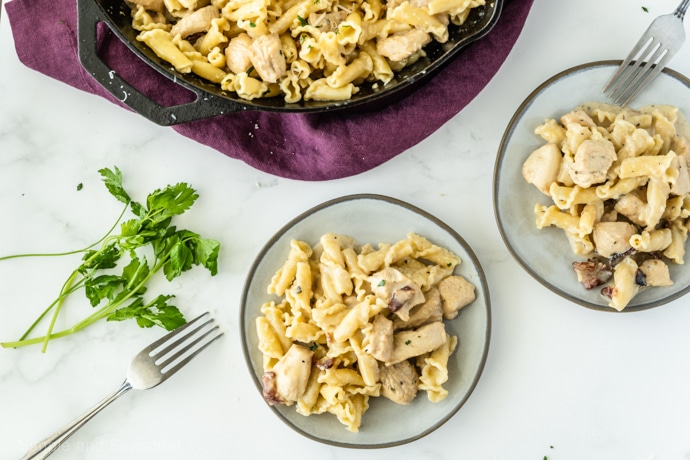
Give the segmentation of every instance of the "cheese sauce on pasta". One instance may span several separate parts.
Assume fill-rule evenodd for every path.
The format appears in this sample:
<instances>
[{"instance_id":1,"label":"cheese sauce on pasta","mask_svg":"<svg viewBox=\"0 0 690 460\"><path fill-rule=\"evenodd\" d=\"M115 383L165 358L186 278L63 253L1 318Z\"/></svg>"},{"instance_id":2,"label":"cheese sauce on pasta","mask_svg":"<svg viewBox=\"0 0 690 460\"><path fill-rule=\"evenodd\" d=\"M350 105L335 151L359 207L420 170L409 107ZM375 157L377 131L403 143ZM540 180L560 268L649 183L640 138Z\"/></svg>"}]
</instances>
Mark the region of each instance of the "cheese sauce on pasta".
<instances>
[{"instance_id":1,"label":"cheese sauce on pasta","mask_svg":"<svg viewBox=\"0 0 690 460\"><path fill-rule=\"evenodd\" d=\"M546 143L529 155L522 168L523 177L551 199L552 205L535 204L536 228L556 227L562 229L574 253L589 259L572 263L578 278L588 290L602 285L601 292L609 301L609 306L619 311L624 309L641 289L648 286L667 286L673 283L669 274L668 263L683 264L690 218L690 128L677 107L666 105L653 105L636 110L603 103L587 103L563 115L559 120L548 119L534 130Z\"/></svg>"},{"instance_id":2,"label":"cheese sauce on pasta","mask_svg":"<svg viewBox=\"0 0 690 460\"><path fill-rule=\"evenodd\" d=\"M394 77L394 73L424 56L424 46L433 40L444 44L448 39L448 25L464 23L472 9L485 4L484 0L290 0L134 0L128 3L131 7L133 28L139 32L137 37L181 73L194 73L247 100L280 96L289 104L304 100L336 101L350 99L364 82L387 85Z\"/></svg>"},{"instance_id":3,"label":"cheese sauce on pasta","mask_svg":"<svg viewBox=\"0 0 690 460\"><path fill-rule=\"evenodd\" d=\"M314 247L302 241L292 241L287 259L271 280L266 293L277 296L277 300L268 301L261 308L262 315L256 319L259 348L263 355L263 396L269 404L295 405L298 413L305 415L331 413L350 431L358 432L371 397L383 396L399 404L409 404L419 392L425 392L432 403L443 400L449 392L442 386L448 381L448 361L457 344L457 338L447 331L445 322L456 317L461 309L475 300L474 286L461 276L452 274L461 261L457 255L411 232L406 238L395 243L381 243L376 248L368 244L360 246L352 237L326 233Z\"/></svg>"}]
</instances>

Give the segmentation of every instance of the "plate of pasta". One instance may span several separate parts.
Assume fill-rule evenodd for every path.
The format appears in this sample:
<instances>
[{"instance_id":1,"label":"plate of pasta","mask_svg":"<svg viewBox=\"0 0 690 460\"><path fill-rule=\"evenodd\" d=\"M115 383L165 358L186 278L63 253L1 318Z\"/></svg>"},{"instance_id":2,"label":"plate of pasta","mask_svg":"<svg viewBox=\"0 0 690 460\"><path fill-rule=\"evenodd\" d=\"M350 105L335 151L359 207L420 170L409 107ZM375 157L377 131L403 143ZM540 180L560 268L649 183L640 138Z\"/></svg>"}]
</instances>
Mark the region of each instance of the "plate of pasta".
<instances>
[{"instance_id":1,"label":"plate of pasta","mask_svg":"<svg viewBox=\"0 0 690 460\"><path fill-rule=\"evenodd\" d=\"M488 353L491 325L489 292L481 266L468 244L452 229L433 216L407 203L383 195L350 195L328 201L300 215L281 229L261 250L249 272L241 301L241 326L243 349L250 374L265 405L295 431L313 440L342 447L365 448L387 447L411 442L430 433L448 421L466 401L479 381Z\"/></svg>"},{"instance_id":2,"label":"plate of pasta","mask_svg":"<svg viewBox=\"0 0 690 460\"><path fill-rule=\"evenodd\" d=\"M538 87L520 106L506 129L497 156L494 177L494 208L500 232L510 252L526 271L547 288L573 302L595 310L618 312L638 311L663 305L686 294L690 288L690 272L683 263L690 220L690 126L686 118L690 113L690 79L668 68L635 100L633 107L620 107L604 101L601 90L621 61L601 61L574 67L556 75Z\"/></svg>"}]
</instances>

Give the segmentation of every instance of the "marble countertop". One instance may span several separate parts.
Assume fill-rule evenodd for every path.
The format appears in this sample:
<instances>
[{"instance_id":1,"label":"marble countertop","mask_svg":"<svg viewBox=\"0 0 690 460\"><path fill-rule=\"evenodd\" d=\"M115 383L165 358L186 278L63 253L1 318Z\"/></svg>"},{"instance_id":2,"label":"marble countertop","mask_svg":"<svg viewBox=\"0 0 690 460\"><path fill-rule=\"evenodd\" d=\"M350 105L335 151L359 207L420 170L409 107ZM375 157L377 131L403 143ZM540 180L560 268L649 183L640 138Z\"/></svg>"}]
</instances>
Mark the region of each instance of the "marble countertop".
<instances>
[{"instance_id":1,"label":"marble countertop","mask_svg":"<svg viewBox=\"0 0 690 460\"><path fill-rule=\"evenodd\" d=\"M629 314L609 314L585 309L556 296L530 277L509 254L497 230L492 205L492 175L497 148L504 130L516 108L537 85L562 70L589 61L622 58L654 17L674 10L676 0L658 0L654 2L536 0L521 36L498 74L464 110L422 142L379 167L357 176L326 182L300 182L264 174L109 103L29 70L18 61L6 15L0 18L0 254L73 249L91 243L107 230L120 212L120 204L108 196L96 171L118 165L133 196L142 196L157 187L181 181L192 183L202 197L180 223L223 243L217 277L195 269L172 283L172 294L189 317L210 309L226 336L167 383L149 392L131 392L88 423L51 457L57 459L201 459L246 458L325 459L355 458L385 460L405 457L429 459L647 460L690 459L690 344L688 299L679 299L660 308ZM266 241L292 217L328 199L355 193L378 193L404 200L437 216L461 234L477 253L491 289L492 333L488 360L476 390L458 413L434 433L404 446L378 450L351 450L324 445L302 437L283 424L262 401L246 369L240 344L238 313L240 297L247 270ZM36 347L0 350L0 459L17 459L30 447L84 411L119 386L131 357L161 332L104 322L73 336L53 341L45 355ZM15 340L52 299L74 264L74 258L0 261L0 340ZM669 66L690 76L687 45Z\"/></svg>"}]
</instances>

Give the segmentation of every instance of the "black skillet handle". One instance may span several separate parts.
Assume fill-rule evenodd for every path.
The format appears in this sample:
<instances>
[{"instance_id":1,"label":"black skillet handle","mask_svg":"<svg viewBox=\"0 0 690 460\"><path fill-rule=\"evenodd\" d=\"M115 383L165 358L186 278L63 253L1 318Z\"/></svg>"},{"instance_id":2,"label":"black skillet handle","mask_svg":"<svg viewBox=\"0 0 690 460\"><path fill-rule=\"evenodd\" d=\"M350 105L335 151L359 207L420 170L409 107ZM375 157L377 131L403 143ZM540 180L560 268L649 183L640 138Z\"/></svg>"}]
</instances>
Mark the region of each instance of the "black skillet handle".
<instances>
[{"instance_id":1,"label":"black skillet handle","mask_svg":"<svg viewBox=\"0 0 690 460\"><path fill-rule=\"evenodd\" d=\"M196 99L188 103L168 107L162 106L149 98L120 77L116 72L107 66L97 54L96 32L98 22L108 22L95 0L77 0L78 26L78 48L81 65L109 92L116 98L136 112L157 124L164 126L170 126L243 110L243 106L202 91L195 88L186 88L196 94ZM172 79L171 75L165 76Z\"/></svg>"}]
</instances>

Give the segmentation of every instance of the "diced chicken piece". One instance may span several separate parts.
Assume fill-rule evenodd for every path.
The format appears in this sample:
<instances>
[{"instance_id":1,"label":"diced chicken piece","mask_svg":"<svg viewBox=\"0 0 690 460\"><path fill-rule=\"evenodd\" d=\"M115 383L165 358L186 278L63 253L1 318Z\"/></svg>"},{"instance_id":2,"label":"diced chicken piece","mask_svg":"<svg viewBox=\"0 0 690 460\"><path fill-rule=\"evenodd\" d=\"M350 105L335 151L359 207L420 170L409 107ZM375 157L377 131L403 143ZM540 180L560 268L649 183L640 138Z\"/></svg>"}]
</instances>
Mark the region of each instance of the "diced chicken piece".
<instances>
[{"instance_id":1,"label":"diced chicken piece","mask_svg":"<svg viewBox=\"0 0 690 460\"><path fill-rule=\"evenodd\" d=\"M263 392L264 399L271 405L280 404L291 405L304 395L311 372L313 352L301 345L293 344L288 350L286 354L281 358L271 371L265 373L262 378Z\"/></svg>"},{"instance_id":2,"label":"diced chicken piece","mask_svg":"<svg viewBox=\"0 0 690 460\"><path fill-rule=\"evenodd\" d=\"M593 234L593 239L597 253L604 257L610 257L613 255L622 253L631 248L629 239L638 232L635 226L626 222L599 222L594 225Z\"/></svg>"},{"instance_id":3,"label":"diced chicken piece","mask_svg":"<svg viewBox=\"0 0 690 460\"><path fill-rule=\"evenodd\" d=\"M164 8L164 0L130 0L135 4L141 6L147 10L152 11L159 13L162 13Z\"/></svg>"},{"instance_id":4,"label":"diced chicken piece","mask_svg":"<svg viewBox=\"0 0 690 460\"><path fill-rule=\"evenodd\" d=\"M438 287L443 306L443 314L444 318L450 320L456 317L460 309L466 306L475 300L475 287L463 277L458 275L454 275L446 278L439 282Z\"/></svg>"},{"instance_id":5,"label":"diced chicken piece","mask_svg":"<svg viewBox=\"0 0 690 460\"><path fill-rule=\"evenodd\" d=\"M440 321L421 326L419 329L398 332L394 334L394 339L393 352L391 358L386 364L395 364L406 360L432 351L445 343L447 339L444 323Z\"/></svg>"},{"instance_id":6,"label":"diced chicken piece","mask_svg":"<svg viewBox=\"0 0 690 460\"><path fill-rule=\"evenodd\" d=\"M648 259L640 264L639 268L645 276L647 286L670 286L674 284L670 277L668 266L665 262L660 259Z\"/></svg>"},{"instance_id":7,"label":"diced chicken piece","mask_svg":"<svg viewBox=\"0 0 690 460\"><path fill-rule=\"evenodd\" d=\"M211 27L212 20L220 17L217 8L211 5L202 8L197 10L181 19L171 28L170 33L173 37L179 35L183 38L194 34L208 31Z\"/></svg>"},{"instance_id":8,"label":"diced chicken piece","mask_svg":"<svg viewBox=\"0 0 690 460\"><path fill-rule=\"evenodd\" d=\"M227 65L231 72L237 75L247 71L252 65L251 59L252 41L251 37L245 33L242 33L230 40L225 50Z\"/></svg>"},{"instance_id":9,"label":"diced chicken piece","mask_svg":"<svg viewBox=\"0 0 690 460\"><path fill-rule=\"evenodd\" d=\"M575 124L587 127L592 127L596 125L591 118L584 110L580 109L576 109L562 116L560 120L562 125L567 127L568 125Z\"/></svg>"},{"instance_id":10,"label":"diced chicken piece","mask_svg":"<svg viewBox=\"0 0 690 460\"><path fill-rule=\"evenodd\" d=\"M282 44L279 35L276 33L266 35L262 35L253 40L252 47L251 62L258 74L264 82L274 83L287 73L287 64L282 49Z\"/></svg>"},{"instance_id":11,"label":"diced chicken piece","mask_svg":"<svg viewBox=\"0 0 690 460\"><path fill-rule=\"evenodd\" d=\"M410 29L412 30L393 34L377 42L377 50L379 54L393 61L399 61L408 58L420 50L432 40L429 34L419 29Z\"/></svg>"},{"instance_id":12,"label":"diced chicken piece","mask_svg":"<svg viewBox=\"0 0 690 460\"><path fill-rule=\"evenodd\" d=\"M336 30L341 22L343 22L347 17L349 13L345 10L339 10L327 13L323 12L319 13L314 12L309 15L308 22L311 26L317 27L321 33L325 33Z\"/></svg>"},{"instance_id":13,"label":"diced chicken piece","mask_svg":"<svg viewBox=\"0 0 690 460\"><path fill-rule=\"evenodd\" d=\"M368 342L364 350L378 360L386 363L391 357L393 349L393 322L382 314L377 314L372 321L372 328L371 332L367 337Z\"/></svg>"},{"instance_id":14,"label":"diced chicken piece","mask_svg":"<svg viewBox=\"0 0 690 460\"><path fill-rule=\"evenodd\" d=\"M573 262L572 266L576 273L579 282L588 290L600 285L604 284L609 281L613 274L613 272L608 265L596 259L589 259L584 262Z\"/></svg>"},{"instance_id":15,"label":"diced chicken piece","mask_svg":"<svg viewBox=\"0 0 690 460\"><path fill-rule=\"evenodd\" d=\"M574 183L582 187L589 187L594 184L605 182L609 168L617 158L616 152L612 143L607 140L593 140L589 139L582 142L575 154L571 175Z\"/></svg>"},{"instance_id":16,"label":"diced chicken piece","mask_svg":"<svg viewBox=\"0 0 690 460\"><path fill-rule=\"evenodd\" d=\"M386 302L390 311L394 313L403 320L409 320L409 311L415 306L424 302L425 298L418 285L395 268L389 267L370 276L369 279L373 293Z\"/></svg>"},{"instance_id":17,"label":"diced chicken piece","mask_svg":"<svg viewBox=\"0 0 690 460\"><path fill-rule=\"evenodd\" d=\"M645 203L636 193L629 193L620 197L614 206L615 211L623 215L637 225L645 226L645 222L641 218L641 214L645 207Z\"/></svg>"},{"instance_id":18,"label":"diced chicken piece","mask_svg":"<svg viewBox=\"0 0 690 460\"><path fill-rule=\"evenodd\" d=\"M552 143L548 143L532 152L523 165L522 170L522 174L527 182L536 186L544 194L549 195L549 188L557 179L562 160L562 154L557 144Z\"/></svg>"},{"instance_id":19,"label":"diced chicken piece","mask_svg":"<svg viewBox=\"0 0 690 460\"><path fill-rule=\"evenodd\" d=\"M416 368L408 361L403 361L394 365L387 366L384 364L380 364L380 373L381 395L399 404L405 405L410 403L416 396L418 389L418 374Z\"/></svg>"},{"instance_id":20,"label":"diced chicken piece","mask_svg":"<svg viewBox=\"0 0 690 460\"><path fill-rule=\"evenodd\" d=\"M395 318L393 322L393 327L395 330L415 328L424 324L443 320L443 306L438 288L433 287L425 293L425 302L412 308L410 311L408 320L404 321L399 318Z\"/></svg>"}]
</instances>

